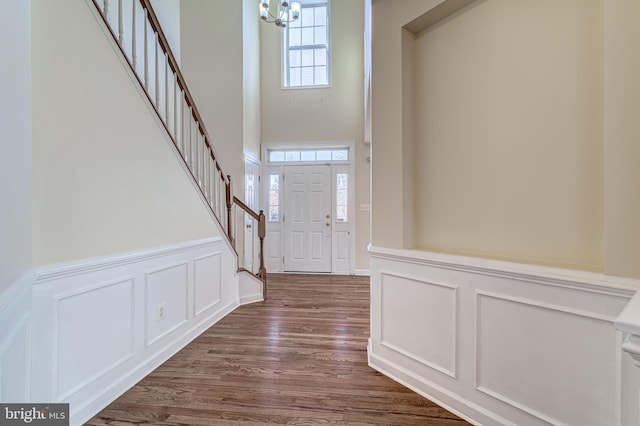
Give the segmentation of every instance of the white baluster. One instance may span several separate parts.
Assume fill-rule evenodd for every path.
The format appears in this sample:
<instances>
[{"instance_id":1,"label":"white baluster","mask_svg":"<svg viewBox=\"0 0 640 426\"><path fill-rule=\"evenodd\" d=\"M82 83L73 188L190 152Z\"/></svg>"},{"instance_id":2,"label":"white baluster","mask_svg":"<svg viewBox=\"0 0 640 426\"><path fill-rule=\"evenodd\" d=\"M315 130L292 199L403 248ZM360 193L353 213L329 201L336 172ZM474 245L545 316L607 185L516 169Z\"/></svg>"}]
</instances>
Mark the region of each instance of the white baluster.
<instances>
[{"instance_id":1,"label":"white baluster","mask_svg":"<svg viewBox=\"0 0 640 426\"><path fill-rule=\"evenodd\" d=\"M182 154L183 159L184 157L185 138L184 121L184 95L181 89L180 91L180 148L181 146L180 151Z\"/></svg>"},{"instance_id":2,"label":"white baluster","mask_svg":"<svg viewBox=\"0 0 640 426\"><path fill-rule=\"evenodd\" d=\"M178 121L177 106L178 105L177 98L177 92L178 94L177 85L177 79L175 79L174 82L174 89L173 93L174 101L173 105L174 109L174 127L173 131L174 137L176 144L177 147L178 145L178 129L177 125Z\"/></svg>"},{"instance_id":3,"label":"white baluster","mask_svg":"<svg viewBox=\"0 0 640 426\"><path fill-rule=\"evenodd\" d=\"M189 158L188 159L189 168L190 168L192 172L194 171L193 156L193 113L192 108L190 105L188 110L189 114L189 124L188 153Z\"/></svg>"},{"instance_id":4,"label":"white baluster","mask_svg":"<svg viewBox=\"0 0 640 426\"><path fill-rule=\"evenodd\" d=\"M136 73L137 61L137 56L136 33L136 6L137 0L133 0L132 3L133 7L132 8L132 64L133 68Z\"/></svg>"},{"instance_id":5,"label":"white baluster","mask_svg":"<svg viewBox=\"0 0 640 426\"><path fill-rule=\"evenodd\" d=\"M122 47L124 44L124 34L123 21L122 0L118 0L118 26L119 42Z\"/></svg>"},{"instance_id":6,"label":"white baluster","mask_svg":"<svg viewBox=\"0 0 640 426\"><path fill-rule=\"evenodd\" d=\"M218 217L218 193L219 187L218 189L216 161L214 159L213 163L212 178L213 198L212 196L214 212Z\"/></svg>"},{"instance_id":7,"label":"white baluster","mask_svg":"<svg viewBox=\"0 0 640 426\"><path fill-rule=\"evenodd\" d=\"M160 97L159 80L159 69L158 48L159 44L158 37L158 33L154 31L155 37L155 93L155 103L159 113L160 107L160 100L159 95Z\"/></svg>"},{"instance_id":8,"label":"white baluster","mask_svg":"<svg viewBox=\"0 0 640 426\"><path fill-rule=\"evenodd\" d=\"M103 12L105 17L108 23L109 5L109 0L104 0L103 3Z\"/></svg>"},{"instance_id":9,"label":"white baluster","mask_svg":"<svg viewBox=\"0 0 640 426\"><path fill-rule=\"evenodd\" d=\"M165 71L164 76L165 74L165 122L168 129L169 125L169 108L170 104L169 99L169 72L168 74L169 69L168 65L169 59L168 54L164 54L163 57L165 61Z\"/></svg>"},{"instance_id":10,"label":"white baluster","mask_svg":"<svg viewBox=\"0 0 640 426\"><path fill-rule=\"evenodd\" d=\"M202 148L204 149L203 154L203 160L204 177L203 175L204 183L204 190L207 200L209 200L209 181L208 179L210 170L209 165L210 164L209 157L207 157L208 148L206 145L206 137L205 139L205 146Z\"/></svg>"},{"instance_id":11,"label":"white baluster","mask_svg":"<svg viewBox=\"0 0 640 426\"><path fill-rule=\"evenodd\" d=\"M209 200L210 205L211 203L211 208L213 208L215 213L216 194L216 188L213 181L213 176L216 170L216 164L213 160L213 158L212 157L209 161L209 194L211 197Z\"/></svg>"},{"instance_id":12,"label":"white baluster","mask_svg":"<svg viewBox=\"0 0 640 426\"><path fill-rule=\"evenodd\" d=\"M201 164L201 145L200 141L202 136L199 130L199 126L196 121L196 131L197 131L196 135L195 158L196 166L195 166L198 183L201 188L202 186L202 180L201 171L202 173Z\"/></svg>"},{"instance_id":13,"label":"white baluster","mask_svg":"<svg viewBox=\"0 0 640 426\"><path fill-rule=\"evenodd\" d=\"M149 74L148 53L149 55L148 48L148 12L145 8L144 13L144 86L147 93L149 93Z\"/></svg>"}]
</instances>

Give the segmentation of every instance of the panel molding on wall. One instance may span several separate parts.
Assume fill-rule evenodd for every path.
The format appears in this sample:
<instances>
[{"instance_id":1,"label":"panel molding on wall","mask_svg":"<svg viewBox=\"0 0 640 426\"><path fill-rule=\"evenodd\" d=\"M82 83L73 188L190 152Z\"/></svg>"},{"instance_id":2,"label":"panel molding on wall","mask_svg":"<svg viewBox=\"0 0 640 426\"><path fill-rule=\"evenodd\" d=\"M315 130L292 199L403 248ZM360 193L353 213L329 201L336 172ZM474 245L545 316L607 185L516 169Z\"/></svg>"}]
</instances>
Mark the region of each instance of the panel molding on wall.
<instances>
[{"instance_id":1,"label":"panel molding on wall","mask_svg":"<svg viewBox=\"0 0 640 426\"><path fill-rule=\"evenodd\" d=\"M63 400L107 374L134 356L134 276L127 276L109 282L94 284L53 296L53 345L52 349L53 381L56 385L56 401ZM57 377L60 372L67 373L62 377ZM90 320L78 320L86 317Z\"/></svg>"},{"instance_id":2,"label":"panel molding on wall","mask_svg":"<svg viewBox=\"0 0 640 426\"><path fill-rule=\"evenodd\" d=\"M26 288L33 289L33 297L27 297L27 312L33 312L32 337L28 339L35 347L23 349L23 359L30 360L31 377L25 376L31 389L37 390L24 399L71 403L71 424L82 424L109 403L216 322L240 305L235 255L221 236L133 252L38 268ZM159 304L163 306L162 318L157 317ZM0 373L0 378L8 377L4 368ZM202 297L204 301L199 305L196 297ZM0 339L0 350L4 347Z\"/></svg>"},{"instance_id":3,"label":"panel molding on wall","mask_svg":"<svg viewBox=\"0 0 640 426\"><path fill-rule=\"evenodd\" d=\"M457 338L458 296L457 292L458 286L423 279L417 276L381 271L381 295L382 313L380 317L381 345L397 352L417 362L454 378L456 378ZM393 331L386 328L385 315L388 311L390 315L401 315L405 320ZM422 332L437 334L436 338L427 341L414 335L407 334L414 330L411 325L416 326ZM433 311L448 305L450 310L445 317L439 316L436 323L434 315L438 313ZM418 285L423 294L407 291L412 283ZM388 306L392 297L404 299L395 301L395 306ZM451 292L445 296L435 293L443 290ZM422 348L416 347L416 342L421 342ZM452 329L448 334L446 328ZM399 336L392 333L399 333L403 334ZM390 281L396 281L393 285Z\"/></svg>"},{"instance_id":4,"label":"panel molding on wall","mask_svg":"<svg viewBox=\"0 0 640 426\"><path fill-rule=\"evenodd\" d=\"M193 311L195 316L198 316L220 303L221 299L221 262L222 252L216 252L194 259L194 280L195 284L193 301L194 301ZM213 281L209 280L213 277Z\"/></svg>"},{"instance_id":5,"label":"panel molding on wall","mask_svg":"<svg viewBox=\"0 0 640 426\"><path fill-rule=\"evenodd\" d=\"M28 271L6 291L0 295L0 402L23 402L29 400L31 383L31 364L29 355L31 351L31 328L32 318L31 299L32 295L31 286L34 276L33 271Z\"/></svg>"},{"instance_id":6,"label":"panel molding on wall","mask_svg":"<svg viewBox=\"0 0 640 426\"><path fill-rule=\"evenodd\" d=\"M483 340L481 330L486 326L483 321L482 298L491 299L518 306L521 313L527 308L539 310L534 331L527 333L525 329L515 333L503 334L507 340L502 344L491 343L503 351L517 351L517 362L522 364L523 371L533 368L535 363L545 354L531 354L538 348L532 340L548 338L567 322L577 320L602 323L603 327L597 327L592 324L584 324L584 328L589 330L589 336L576 336L580 327L574 327L572 336L563 336L555 347L546 344L538 349L552 349L555 353L552 360L548 360L536 374L550 380L556 379L556 384L552 387L534 389L529 376L527 391L539 394L547 392L571 395L572 399L592 396L591 400L581 400L582 409L573 413L574 417L570 421L585 425L591 424L596 425L605 424L607 420L615 419L616 424L620 424L621 354L621 339L613 327L615 317L539 302L533 299L519 298L497 293L476 290L476 321L474 355L475 361L475 389L550 424L557 425L568 424L567 420L559 419L560 415L534 408L534 402L526 403L515 396L508 397L504 392L482 384L483 365L481 357ZM601 384L612 378L604 393L612 396L609 407L602 407L605 398L594 395L582 395L590 377L592 382ZM570 378L568 372L595 351L608 349L609 358L601 357L599 364L591 367L584 366ZM549 406L546 411L561 409L568 404L563 401L551 399L545 401ZM508 361L496 362L502 375L508 375ZM596 419L597 412L591 412L598 407L608 412L609 416L601 420ZM556 316L555 320L545 321L545 313ZM500 320L505 323L504 318L514 318L503 314ZM499 311L494 305L492 310L485 309L493 313ZM597 336L595 332L599 328L602 333ZM570 344L583 347L573 349ZM610 344L605 346L607 339L611 340ZM566 377L566 383L558 383ZM519 324L519 328L524 328L524 324ZM543 335L536 336L536 332ZM562 386L564 390L557 390Z\"/></svg>"},{"instance_id":7,"label":"panel molding on wall","mask_svg":"<svg viewBox=\"0 0 640 426\"><path fill-rule=\"evenodd\" d=\"M622 343L624 335L614 329L614 323L640 286L640 281L607 276L602 274L410 250L371 247L371 335L368 351L370 366L472 422L487 425L521 424L534 426L551 424L622 425L638 408L623 398L623 389L640 389L640 381L629 370L631 362L623 362ZM436 342L456 341L454 374L446 374L448 366L427 356L411 339L422 341L427 349ZM456 328L439 328L426 323L449 324L454 315ZM437 319L431 319L425 312L434 311L433 306L438 306ZM450 308L455 293L455 311ZM447 329L448 336L438 334Z\"/></svg>"},{"instance_id":8,"label":"panel molding on wall","mask_svg":"<svg viewBox=\"0 0 640 426\"><path fill-rule=\"evenodd\" d=\"M187 322L189 318L188 309L188 276L189 270L187 261L165 266L145 272L145 336L145 345L151 346ZM159 317L159 309L163 310L163 317Z\"/></svg>"}]
</instances>

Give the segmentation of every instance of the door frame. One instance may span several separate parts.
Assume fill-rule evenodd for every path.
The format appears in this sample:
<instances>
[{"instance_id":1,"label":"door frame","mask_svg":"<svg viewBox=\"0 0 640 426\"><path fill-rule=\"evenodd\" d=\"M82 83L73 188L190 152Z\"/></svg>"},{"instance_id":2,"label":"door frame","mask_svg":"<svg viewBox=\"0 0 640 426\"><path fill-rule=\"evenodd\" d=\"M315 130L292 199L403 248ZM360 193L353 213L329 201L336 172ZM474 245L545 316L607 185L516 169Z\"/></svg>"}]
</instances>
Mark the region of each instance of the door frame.
<instances>
[{"instance_id":1,"label":"door frame","mask_svg":"<svg viewBox=\"0 0 640 426\"><path fill-rule=\"evenodd\" d=\"M261 165L261 207L267 216L267 237L265 243L265 255L267 270L271 272L284 272L284 266L283 262L285 238L282 217L284 206L284 185L283 181L284 167L325 164L331 164L331 179L332 221L334 221L332 228L331 274L354 274L356 230L355 222L356 218L355 197L356 178L355 173L355 141L329 141L325 142L301 143L303 142L262 144L261 149L262 158ZM336 195L335 180L336 172L348 170L349 179L348 192L348 217L349 253L348 266L340 268L345 263L337 260L337 232L335 209L335 201ZM288 162L269 162L269 152L276 150L312 150L314 149L347 149L349 153L348 161ZM279 205L282 209L277 222L269 221L269 187L269 175L278 175L280 180Z\"/></svg>"},{"instance_id":2,"label":"door frame","mask_svg":"<svg viewBox=\"0 0 640 426\"><path fill-rule=\"evenodd\" d=\"M244 203L255 211L260 210L262 189L261 182L261 162L246 154L244 156ZM244 267L250 270L258 271L259 265L259 253L257 245L253 245L254 238L257 234L258 230L253 228L257 223L255 225L251 219L248 223L252 226L251 231L247 231L247 225L248 213L244 213L242 222L244 237L244 242L251 241L253 244L242 246ZM247 186L248 182L247 175L250 168L254 169L257 182L254 182L254 200L250 200L247 193L248 188ZM251 265L246 265L248 253L251 257Z\"/></svg>"}]
</instances>

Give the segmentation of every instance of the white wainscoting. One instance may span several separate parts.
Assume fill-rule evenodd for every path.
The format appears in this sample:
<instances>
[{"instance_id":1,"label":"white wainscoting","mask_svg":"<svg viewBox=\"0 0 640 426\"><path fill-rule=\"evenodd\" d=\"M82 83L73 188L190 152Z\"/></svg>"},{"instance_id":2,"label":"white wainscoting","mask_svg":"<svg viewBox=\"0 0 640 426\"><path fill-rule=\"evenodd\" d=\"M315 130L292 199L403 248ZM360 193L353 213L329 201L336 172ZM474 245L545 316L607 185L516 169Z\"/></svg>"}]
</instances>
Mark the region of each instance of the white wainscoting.
<instances>
[{"instance_id":1,"label":"white wainscoting","mask_svg":"<svg viewBox=\"0 0 640 426\"><path fill-rule=\"evenodd\" d=\"M28 400L30 393L30 371L31 365L30 361L31 345L31 284L34 277L31 271L24 275L12 286L0 296L0 401L18 403Z\"/></svg>"},{"instance_id":2,"label":"white wainscoting","mask_svg":"<svg viewBox=\"0 0 640 426\"><path fill-rule=\"evenodd\" d=\"M21 315L15 316L8 310L0 319L8 318L15 323L24 325L24 332L19 328L0 343L1 377L4 382L9 379L13 368L29 370L23 363L29 364L30 372L15 374L28 379L22 387L15 385L8 392L3 388L3 398L26 401L70 402L71 424L82 424L200 334L239 305L240 295L234 255L228 244L218 237L132 253L40 268L24 291L29 294Z\"/></svg>"},{"instance_id":3,"label":"white wainscoting","mask_svg":"<svg viewBox=\"0 0 640 426\"><path fill-rule=\"evenodd\" d=\"M240 304L242 305L262 301L264 300L264 285L261 279L246 271L241 271L239 274L240 298Z\"/></svg>"},{"instance_id":4,"label":"white wainscoting","mask_svg":"<svg viewBox=\"0 0 640 426\"><path fill-rule=\"evenodd\" d=\"M369 361L371 366L476 424L491 425L573 425L590 426L636 424L640 381L628 356L622 352L623 334L615 329L614 323L640 286L639 281L617 278L593 273L416 251L371 247L371 335L369 347Z\"/></svg>"}]
</instances>

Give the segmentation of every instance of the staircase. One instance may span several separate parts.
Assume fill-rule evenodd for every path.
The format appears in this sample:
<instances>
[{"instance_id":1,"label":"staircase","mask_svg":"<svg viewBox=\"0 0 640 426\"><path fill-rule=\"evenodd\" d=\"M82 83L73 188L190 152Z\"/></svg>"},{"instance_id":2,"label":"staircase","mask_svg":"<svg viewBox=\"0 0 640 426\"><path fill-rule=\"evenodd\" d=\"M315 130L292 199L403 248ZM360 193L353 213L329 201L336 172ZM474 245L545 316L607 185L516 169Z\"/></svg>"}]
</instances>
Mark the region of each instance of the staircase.
<instances>
[{"instance_id":1,"label":"staircase","mask_svg":"<svg viewBox=\"0 0 640 426\"><path fill-rule=\"evenodd\" d=\"M235 252L238 272L250 274L262 281L263 296L266 301L267 277L264 259L265 216L262 209L258 214L233 194L231 176L226 174L215 152L211 138L155 14L150 0L92 0L96 8L136 79L141 90L148 99L156 115L174 146L221 231ZM245 253L257 253L257 259L245 259ZM245 232L245 227L252 229L250 233Z\"/></svg>"}]
</instances>

